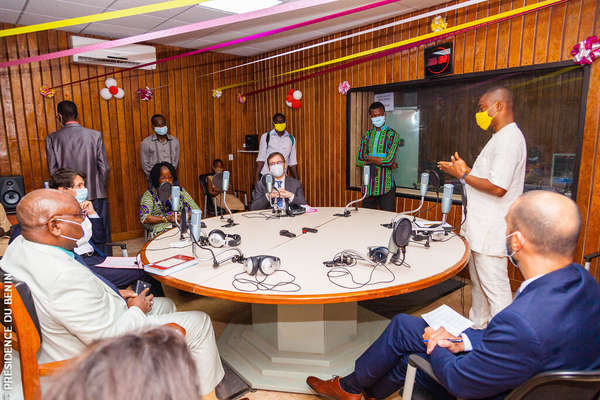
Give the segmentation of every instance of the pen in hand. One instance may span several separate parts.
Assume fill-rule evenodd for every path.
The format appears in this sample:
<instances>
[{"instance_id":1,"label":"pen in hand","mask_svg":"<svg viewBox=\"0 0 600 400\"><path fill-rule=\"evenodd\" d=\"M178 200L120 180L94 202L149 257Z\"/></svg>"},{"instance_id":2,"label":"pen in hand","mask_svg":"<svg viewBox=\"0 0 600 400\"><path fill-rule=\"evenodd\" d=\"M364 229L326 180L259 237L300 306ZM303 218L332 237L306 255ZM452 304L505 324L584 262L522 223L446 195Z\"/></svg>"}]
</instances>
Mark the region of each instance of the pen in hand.
<instances>
[{"instance_id":1,"label":"pen in hand","mask_svg":"<svg viewBox=\"0 0 600 400\"><path fill-rule=\"evenodd\" d=\"M443 339L441 340L445 340L452 343L461 343L464 341L461 339ZM422 341L425 343L426 343L430 342L427 340Z\"/></svg>"}]
</instances>

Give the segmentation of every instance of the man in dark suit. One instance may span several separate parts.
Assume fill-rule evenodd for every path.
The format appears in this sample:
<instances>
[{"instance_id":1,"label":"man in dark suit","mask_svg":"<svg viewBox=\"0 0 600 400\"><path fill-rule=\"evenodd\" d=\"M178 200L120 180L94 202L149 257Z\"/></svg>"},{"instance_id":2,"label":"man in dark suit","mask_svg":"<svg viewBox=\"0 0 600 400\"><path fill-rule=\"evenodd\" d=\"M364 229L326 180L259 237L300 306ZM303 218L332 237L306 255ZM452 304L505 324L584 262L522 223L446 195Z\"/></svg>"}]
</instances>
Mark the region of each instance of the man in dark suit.
<instances>
[{"instance_id":1,"label":"man in dark suit","mask_svg":"<svg viewBox=\"0 0 600 400\"><path fill-rule=\"evenodd\" d=\"M70 101L66 100L60 102L57 107L57 118L63 127L57 131L49 135L45 138L48 169L52 176L59 168L66 168L85 173L88 190L88 198L92 203L94 208L103 220L106 232L107 241L111 242L109 211L106 186L109 173L109 167L102 135L100 132L82 127L77 121L78 114L76 105Z\"/></svg>"},{"instance_id":2,"label":"man in dark suit","mask_svg":"<svg viewBox=\"0 0 600 400\"><path fill-rule=\"evenodd\" d=\"M287 166L284 156L278 152L272 152L267 159L267 163L270 173L273 177L273 190L270 195L274 205L283 210L290 204L301 205L306 204L304 193L301 182L299 180L286 175ZM272 208L266 190L265 176L257 183L253 193L253 200L250 207L251 210L258 210Z\"/></svg>"},{"instance_id":3,"label":"man in dark suit","mask_svg":"<svg viewBox=\"0 0 600 400\"><path fill-rule=\"evenodd\" d=\"M575 203L567 197L547 191L530 191L518 198L510 208L507 217L506 253L525 278L512 303L496 315L485 330L466 329L459 337L452 336L443 327L435 331L428 327L423 319L402 314L396 316L380 337L356 360L354 372L345 377L325 381L311 376L306 382L323 397L340 400L359 400L363 392L366 398L384 399L403 385L409 355L415 353L429 359L441 386L419 371L416 379L418 384L434 394L437 399L458 397L467 398L504 398L508 392L538 373L553 370L591 370L600 368L600 323L600 286L584 268L572 261L581 225L581 219ZM461 342L449 342L450 338Z\"/></svg>"}]
</instances>

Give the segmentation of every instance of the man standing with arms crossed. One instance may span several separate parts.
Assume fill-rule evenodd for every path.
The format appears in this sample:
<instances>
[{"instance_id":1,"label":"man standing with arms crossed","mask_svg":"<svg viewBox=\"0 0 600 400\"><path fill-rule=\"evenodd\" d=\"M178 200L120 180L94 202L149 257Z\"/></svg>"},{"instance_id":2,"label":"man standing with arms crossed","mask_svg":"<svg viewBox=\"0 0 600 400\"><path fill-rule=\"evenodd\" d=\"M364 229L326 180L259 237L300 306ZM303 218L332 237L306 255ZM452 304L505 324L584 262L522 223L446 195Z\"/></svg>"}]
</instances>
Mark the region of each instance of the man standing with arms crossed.
<instances>
[{"instance_id":1,"label":"man standing with arms crossed","mask_svg":"<svg viewBox=\"0 0 600 400\"><path fill-rule=\"evenodd\" d=\"M490 126L494 132L470 169L456 152L449 162L439 161L438 166L441 170L460 180L467 195L466 218L461 234L466 238L471 249L471 256L469 262L469 272L472 283L472 306L468 316L474 323L474 328L484 329L491 318L512 302L512 295L507 270L507 261L505 255L505 239L506 223L504 219L510 206L523 192L527 152L524 136L514 121L513 108L513 94L509 89L502 87L495 87L484 93L479 100L476 121L479 127L486 132Z\"/></svg>"}]
</instances>

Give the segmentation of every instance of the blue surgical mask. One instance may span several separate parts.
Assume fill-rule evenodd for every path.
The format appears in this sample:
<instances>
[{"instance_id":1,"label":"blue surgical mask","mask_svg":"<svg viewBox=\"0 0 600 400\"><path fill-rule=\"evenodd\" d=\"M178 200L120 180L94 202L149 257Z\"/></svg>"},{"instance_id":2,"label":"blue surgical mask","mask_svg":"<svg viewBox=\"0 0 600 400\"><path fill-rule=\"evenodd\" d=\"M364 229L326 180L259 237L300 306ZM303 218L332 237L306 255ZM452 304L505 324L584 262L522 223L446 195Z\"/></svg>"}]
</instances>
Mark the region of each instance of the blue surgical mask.
<instances>
[{"instance_id":1,"label":"blue surgical mask","mask_svg":"<svg viewBox=\"0 0 600 400\"><path fill-rule=\"evenodd\" d=\"M76 193L75 197L78 202L81 203L87 200L88 194L88 189L86 188L83 188L79 189L75 189Z\"/></svg>"},{"instance_id":2,"label":"blue surgical mask","mask_svg":"<svg viewBox=\"0 0 600 400\"><path fill-rule=\"evenodd\" d=\"M514 252L510 246L508 239L517 233L519 231L515 231L505 237L506 241L505 245L506 247L506 256L515 267L518 268L518 261L514 259L514 255L516 252L515 250Z\"/></svg>"},{"instance_id":3,"label":"blue surgical mask","mask_svg":"<svg viewBox=\"0 0 600 400\"><path fill-rule=\"evenodd\" d=\"M154 130L156 134L163 136L167 134L168 132L168 127L166 126L162 126L164 127L154 127Z\"/></svg>"},{"instance_id":4,"label":"blue surgical mask","mask_svg":"<svg viewBox=\"0 0 600 400\"><path fill-rule=\"evenodd\" d=\"M371 119L372 123L375 127L380 128L385 125L385 116L379 116L375 117L372 117Z\"/></svg>"}]
</instances>

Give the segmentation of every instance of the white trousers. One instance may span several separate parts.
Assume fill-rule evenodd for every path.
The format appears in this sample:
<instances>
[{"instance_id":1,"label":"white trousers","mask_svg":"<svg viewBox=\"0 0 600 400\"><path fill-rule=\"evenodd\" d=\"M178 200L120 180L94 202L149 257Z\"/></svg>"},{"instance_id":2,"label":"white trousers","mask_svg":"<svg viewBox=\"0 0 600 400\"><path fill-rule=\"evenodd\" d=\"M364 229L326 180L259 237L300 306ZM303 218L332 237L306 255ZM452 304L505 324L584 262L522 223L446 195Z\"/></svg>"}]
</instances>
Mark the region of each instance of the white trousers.
<instances>
[{"instance_id":1,"label":"white trousers","mask_svg":"<svg viewBox=\"0 0 600 400\"><path fill-rule=\"evenodd\" d=\"M152 310L148 315L149 320L156 325L162 325L168 323L175 323L183 327L186 331L186 341L189 348L195 361L199 376L199 383L201 395L205 395L214 390L216 386L224 377L224 370L222 366L216 343L214 332L209 316L203 312L197 311L176 312L175 304L168 298L160 297L162 298L155 298Z\"/></svg>"},{"instance_id":2,"label":"white trousers","mask_svg":"<svg viewBox=\"0 0 600 400\"><path fill-rule=\"evenodd\" d=\"M492 256L471 251L471 256L468 264L470 276L472 284L472 305L469 313L469 317L474 323L474 328L479 329L484 329L492 318L495 315L512 302L512 294L508 277L507 268L507 261L506 257Z\"/></svg>"}]
</instances>

